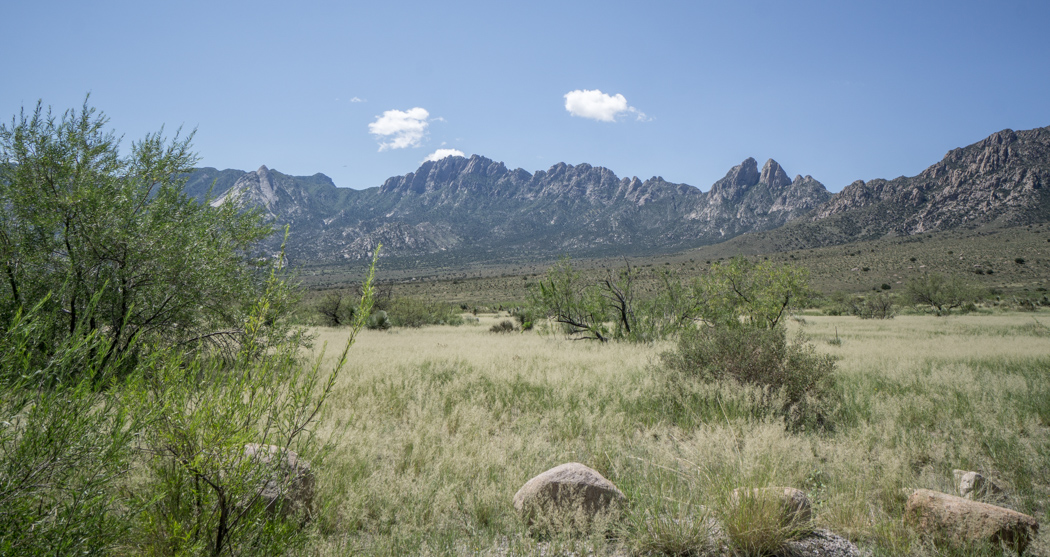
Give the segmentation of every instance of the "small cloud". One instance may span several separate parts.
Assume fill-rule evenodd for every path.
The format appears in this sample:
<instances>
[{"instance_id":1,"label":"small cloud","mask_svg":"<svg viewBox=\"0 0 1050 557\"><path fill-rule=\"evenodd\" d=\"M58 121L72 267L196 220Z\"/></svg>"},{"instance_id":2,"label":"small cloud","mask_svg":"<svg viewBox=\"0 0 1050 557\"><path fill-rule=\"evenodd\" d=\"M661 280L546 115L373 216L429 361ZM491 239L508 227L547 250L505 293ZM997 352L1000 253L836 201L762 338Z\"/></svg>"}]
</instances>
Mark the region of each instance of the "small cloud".
<instances>
[{"instance_id":1,"label":"small cloud","mask_svg":"<svg viewBox=\"0 0 1050 557\"><path fill-rule=\"evenodd\" d=\"M456 149L437 149L435 152L427 156L422 162L434 161L438 161L451 156L465 157L465 153Z\"/></svg>"},{"instance_id":2,"label":"small cloud","mask_svg":"<svg viewBox=\"0 0 1050 557\"><path fill-rule=\"evenodd\" d=\"M564 95L565 101L565 108L571 115L600 121L615 122L617 117L623 114L635 114L638 121L647 121L651 119L634 107L628 105L626 98L621 94L609 95L597 90L574 90Z\"/></svg>"},{"instance_id":3,"label":"small cloud","mask_svg":"<svg viewBox=\"0 0 1050 557\"><path fill-rule=\"evenodd\" d=\"M380 141L379 151L419 146L427 133L429 112L423 108L415 107L407 111L393 110L386 111L373 122L368 125L370 133L377 136Z\"/></svg>"},{"instance_id":4,"label":"small cloud","mask_svg":"<svg viewBox=\"0 0 1050 557\"><path fill-rule=\"evenodd\" d=\"M356 96L352 97L349 102L354 103L359 103L366 102L365 100L360 98Z\"/></svg>"}]
</instances>

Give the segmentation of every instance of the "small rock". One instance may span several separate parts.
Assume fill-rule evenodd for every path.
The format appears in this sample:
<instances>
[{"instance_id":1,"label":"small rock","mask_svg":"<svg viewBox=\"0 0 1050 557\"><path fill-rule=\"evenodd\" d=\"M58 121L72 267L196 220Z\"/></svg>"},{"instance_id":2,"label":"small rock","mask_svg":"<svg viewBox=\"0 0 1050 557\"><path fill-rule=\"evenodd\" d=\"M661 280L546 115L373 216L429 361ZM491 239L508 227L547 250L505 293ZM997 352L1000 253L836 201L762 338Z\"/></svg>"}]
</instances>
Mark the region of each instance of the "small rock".
<instances>
[{"instance_id":1,"label":"small rock","mask_svg":"<svg viewBox=\"0 0 1050 557\"><path fill-rule=\"evenodd\" d=\"M852 542L827 530L817 529L807 536L797 540L793 540L786 543L782 552L785 556L798 557L861 557L865 554Z\"/></svg>"},{"instance_id":2,"label":"small rock","mask_svg":"<svg viewBox=\"0 0 1050 557\"><path fill-rule=\"evenodd\" d=\"M986 542L993 545L1004 544L1021 554L1038 532L1038 521L1031 516L998 506L924 489L918 489L908 498L904 515L922 533L943 538L950 542Z\"/></svg>"},{"instance_id":3,"label":"small rock","mask_svg":"<svg viewBox=\"0 0 1050 557\"><path fill-rule=\"evenodd\" d=\"M259 494L268 511L273 512L279 504L282 516L289 517L301 512L308 518L312 508L314 485L315 480L308 461L299 457L294 451L283 450L278 446L252 443L245 446L245 456L256 461L260 465L268 469L262 481L262 487Z\"/></svg>"},{"instance_id":4,"label":"small rock","mask_svg":"<svg viewBox=\"0 0 1050 557\"><path fill-rule=\"evenodd\" d=\"M973 471L953 470L957 488L961 496L968 499L998 498L1003 495L1004 491L1001 487L989 480L979 473Z\"/></svg>"},{"instance_id":5,"label":"small rock","mask_svg":"<svg viewBox=\"0 0 1050 557\"><path fill-rule=\"evenodd\" d=\"M591 520L600 513L605 513L614 510L613 506L624 502L626 497L615 485L596 471L580 463L567 463L548 470L531 479L523 485L513 497L513 504L527 524L531 525L536 521L544 518L557 521L562 517L575 517L581 510L586 520ZM561 516L544 516L555 513Z\"/></svg>"},{"instance_id":6,"label":"small rock","mask_svg":"<svg viewBox=\"0 0 1050 557\"><path fill-rule=\"evenodd\" d=\"M768 497L778 499L782 509L784 526L803 526L809 523L812 518L811 504L803 491L789 487L766 487L750 489L750 495L756 499ZM731 495L731 501L739 502L742 493L746 493L745 488L736 488Z\"/></svg>"}]
</instances>

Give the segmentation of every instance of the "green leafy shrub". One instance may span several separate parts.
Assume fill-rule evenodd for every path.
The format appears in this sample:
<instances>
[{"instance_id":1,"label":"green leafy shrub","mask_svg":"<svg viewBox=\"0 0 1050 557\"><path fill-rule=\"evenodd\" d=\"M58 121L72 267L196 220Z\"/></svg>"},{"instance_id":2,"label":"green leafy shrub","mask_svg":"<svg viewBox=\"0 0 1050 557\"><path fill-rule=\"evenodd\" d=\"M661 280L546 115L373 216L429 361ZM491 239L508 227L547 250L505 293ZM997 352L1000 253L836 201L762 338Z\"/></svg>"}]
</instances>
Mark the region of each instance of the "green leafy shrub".
<instances>
[{"instance_id":1,"label":"green leafy shrub","mask_svg":"<svg viewBox=\"0 0 1050 557\"><path fill-rule=\"evenodd\" d=\"M830 405L834 392L834 362L829 356L817 354L813 345L805 341L801 333L792 341L788 341L786 331L781 327L769 329L749 327L714 326L695 329L684 333L680 336L676 350L664 353L661 358L665 368L672 376L672 380L697 380L705 382L729 382L760 387L765 392L760 403L779 413L790 429L797 430L809 427L823 428L829 426Z\"/></svg>"},{"instance_id":2,"label":"green leafy shrub","mask_svg":"<svg viewBox=\"0 0 1050 557\"><path fill-rule=\"evenodd\" d=\"M246 334L242 326L255 301L269 260L261 255L257 245L275 232L257 209L245 208L234 194L215 206L194 200L184 191L185 177L198 159L189 146L193 135L166 140L160 133L150 134L124 150L116 133L106 130L108 119L86 103L57 117L39 103L34 111L24 112L0 129L0 260L5 275L0 284L0 321L38 303L62 326L54 332L68 335L80 327L115 340L106 347L111 358L136 348L178 346L230 350ZM288 297L272 301L272 311L294 300Z\"/></svg>"},{"instance_id":3,"label":"green leafy shrub","mask_svg":"<svg viewBox=\"0 0 1050 557\"><path fill-rule=\"evenodd\" d=\"M112 340L82 325L56 342L46 300L24 312L17 309L7 322L0 324L0 461L0 555L74 555L103 554L128 536L137 509L120 503L119 480L127 474L135 454L133 447L136 435L149 419L147 414L130 412L120 395L124 386L122 357L106 359Z\"/></svg>"},{"instance_id":4,"label":"green leafy shrub","mask_svg":"<svg viewBox=\"0 0 1050 557\"><path fill-rule=\"evenodd\" d=\"M533 329L537 321L543 318L542 312L538 309L529 305L528 307L523 307L515 308L511 313L523 331L527 331Z\"/></svg>"},{"instance_id":5,"label":"green leafy shrub","mask_svg":"<svg viewBox=\"0 0 1050 557\"><path fill-rule=\"evenodd\" d=\"M392 326L386 311L380 310L373 312L369 317L366 325L368 329L379 330L387 330Z\"/></svg>"}]
</instances>

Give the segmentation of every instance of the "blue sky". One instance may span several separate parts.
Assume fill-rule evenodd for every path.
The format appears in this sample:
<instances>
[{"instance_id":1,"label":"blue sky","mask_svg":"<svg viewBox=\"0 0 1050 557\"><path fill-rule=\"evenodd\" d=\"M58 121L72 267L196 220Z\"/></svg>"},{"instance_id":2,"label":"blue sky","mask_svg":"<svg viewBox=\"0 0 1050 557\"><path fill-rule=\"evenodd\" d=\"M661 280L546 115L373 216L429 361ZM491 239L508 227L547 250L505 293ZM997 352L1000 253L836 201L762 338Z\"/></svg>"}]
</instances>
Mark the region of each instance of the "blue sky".
<instances>
[{"instance_id":1,"label":"blue sky","mask_svg":"<svg viewBox=\"0 0 1050 557\"><path fill-rule=\"evenodd\" d=\"M949 151L1005 128L1026 129L1050 125L1050 2L989 1L985 2L745 2L456 2L35 2L4 2L0 115L5 120L39 99L59 111L80 106L86 93L128 143L160 127L198 129L194 144L204 166L252 170L263 164L289 174L326 173L340 186L365 188L414 170L439 148L479 154L531 172L562 162L607 166L620 176L661 177L706 189L746 157L777 159L789 174L810 174L835 192L854 180L916 174Z\"/></svg>"}]
</instances>

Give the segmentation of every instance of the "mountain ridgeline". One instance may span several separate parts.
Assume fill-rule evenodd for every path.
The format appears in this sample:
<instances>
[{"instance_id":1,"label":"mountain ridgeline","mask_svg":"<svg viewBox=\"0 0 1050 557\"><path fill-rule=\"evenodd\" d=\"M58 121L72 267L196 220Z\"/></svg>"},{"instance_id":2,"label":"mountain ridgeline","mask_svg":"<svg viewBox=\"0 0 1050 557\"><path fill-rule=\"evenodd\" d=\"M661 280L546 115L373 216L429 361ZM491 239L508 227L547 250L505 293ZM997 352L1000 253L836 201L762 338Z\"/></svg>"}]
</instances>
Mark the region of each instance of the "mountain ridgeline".
<instances>
[{"instance_id":1,"label":"mountain ridgeline","mask_svg":"<svg viewBox=\"0 0 1050 557\"><path fill-rule=\"evenodd\" d=\"M1050 127L1016 132L1007 129L971 146L952 151L918 176L853 183L834 196L810 176L790 178L772 158L760 169L752 157L733 168L707 191L661 179L619 178L607 168L562 163L532 174L477 155L425 162L416 172L388 179L382 186L361 190L338 188L326 175L291 176L263 167L253 172L204 168L188 176L187 193L218 204L239 196L240 202L259 206L277 225L289 225L288 255L296 263L327 263L363 259L380 242L387 258L420 264L458 265L478 261L517 261L549 259L567 253L579 256L637 255L676 251L724 241L743 234L759 232L785 237L785 247L799 248L981 225L1016 225L1047 221L1050 211Z\"/></svg>"},{"instance_id":2,"label":"mountain ridgeline","mask_svg":"<svg viewBox=\"0 0 1050 557\"><path fill-rule=\"evenodd\" d=\"M672 251L723 241L746 232L776 228L813 210L831 197L822 184L808 176L791 180L774 160L767 161L761 171L751 157L735 167L707 193L689 185L670 183L659 177L622 179L606 168L562 163L535 174L475 155L469 158L451 157L423 164L416 172L388 179L382 186L361 190L338 188L323 174L306 177L289 176L263 166L253 173L205 168L190 175L186 191L200 199L210 194L215 205L240 195L240 202L258 206L279 225L290 225L288 252L293 261L328 262L365 258L378 242L383 244L387 258L440 256L445 261L508 260L555 257L560 254L590 255L633 254Z\"/></svg>"}]
</instances>

